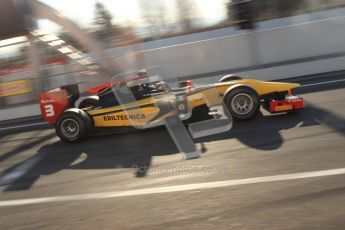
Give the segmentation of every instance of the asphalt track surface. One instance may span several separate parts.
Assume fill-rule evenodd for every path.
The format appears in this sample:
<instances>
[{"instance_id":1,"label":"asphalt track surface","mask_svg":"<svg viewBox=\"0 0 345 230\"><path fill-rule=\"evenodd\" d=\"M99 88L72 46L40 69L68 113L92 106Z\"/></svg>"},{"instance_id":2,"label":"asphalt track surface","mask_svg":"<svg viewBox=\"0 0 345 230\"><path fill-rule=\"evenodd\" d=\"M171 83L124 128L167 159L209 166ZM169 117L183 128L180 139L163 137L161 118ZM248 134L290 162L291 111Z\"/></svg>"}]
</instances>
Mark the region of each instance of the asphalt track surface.
<instances>
[{"instance_id":1,"label":"asphalt track surface","mask_svg":"<svg viewBox=\"0 0 345 230\"><path fill-rule=\"evenodd\" d=\"M281 114L271 115L263 111L255 119L245 122L235 122L232 130L226 133L194 140L197 148L204 153L199 159L184 160L164 128L120 135L116 134L93 137L80 144L67 144L60 142L51 128L43 124L32 126L25 124L16 124L14 129L2 130L0 137L0 229L270 229L344 229L345 222L345 83L341 81L314 85L323 80L313 80L304 84L315 84L302 88L299 92L306 100L306 109L294 114Z\"/></svg>"}]
</instances>

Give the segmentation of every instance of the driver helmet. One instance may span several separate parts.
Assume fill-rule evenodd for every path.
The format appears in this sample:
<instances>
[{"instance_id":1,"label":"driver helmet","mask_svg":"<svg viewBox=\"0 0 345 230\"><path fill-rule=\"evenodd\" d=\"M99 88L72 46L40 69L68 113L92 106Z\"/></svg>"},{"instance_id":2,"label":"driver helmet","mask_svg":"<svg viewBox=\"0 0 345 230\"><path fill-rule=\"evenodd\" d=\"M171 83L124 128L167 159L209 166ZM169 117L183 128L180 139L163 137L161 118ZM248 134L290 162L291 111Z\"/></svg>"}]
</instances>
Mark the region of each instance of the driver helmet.
<instances>
[{"instance_id":1,"label":"driver helmet","mask_svg":"<svg viewBox=\"0 0 345 230\"><path fill-rule=\"evenodd\" d=\"M157 90L162 91L166 91L167 87L168 89L168 84L166 82L162 81L159 82L155 84L157 85L155 85Z\"/></svg>"},{"instance_id":2,"label":"driver helmet","mask_svg":"<svg viewBox=\"0 0 345 230\"><path fill-rule=\"evenodd\" d=\"M137 75L138 75L140 79L148 79L149 77L146 70L144 69L143 69L139 71L138 70Z\"/></svg>"},{"instance_id":3,"label":"driver helmet","mask_svg":"<svg viewBox=\"0 0 345 230\"><path fill-rule=\"evenodd\" d=\"M135 78L135 79L128 82L128 86L130 87L142 84L146 84L149 83L149 77L146 70L144 69L141 70L136 73L138 77L139 78Z\"/></svg>"}]
</instances>

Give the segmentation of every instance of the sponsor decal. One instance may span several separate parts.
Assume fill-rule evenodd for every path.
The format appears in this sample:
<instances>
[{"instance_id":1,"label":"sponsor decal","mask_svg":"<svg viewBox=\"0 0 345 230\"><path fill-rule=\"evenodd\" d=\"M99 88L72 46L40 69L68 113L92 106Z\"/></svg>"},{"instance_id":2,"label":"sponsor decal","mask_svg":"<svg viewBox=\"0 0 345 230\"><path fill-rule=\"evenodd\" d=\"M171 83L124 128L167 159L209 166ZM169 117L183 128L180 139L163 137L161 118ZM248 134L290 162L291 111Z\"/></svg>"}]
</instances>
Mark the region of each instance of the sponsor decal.
<instances>
[{"instance_id":1,"label":"sponsor decal","mask_svg":"<svg viewBox=\"0 0 345 230\"><path fill-rule=\"evenodd\" d=\"M179 95L181 96L176 96L176 102L179 102L186 101L186 96L184 95Z\"/></svg>"},{"instance_id":2,"label":"sponsor decal","mask_svg":"<svg viewBox=\"0 0 345 230\"><path fill-rule=\"evenodd\" d=\"M48 99L50 100L41 100L39 101L43 104L52 103L56 102L52 99Z\"/></svg>"},{"instance_id":3,"label":"sponsor decal","mask_svg":"<svg viewBox=\"0 0 345 230\"><path fill-rule=\"evenodd\" d=\"M185 110L186 106L183 104L179 104L178 107L180 111L181 111Z\"/></svg>"},{"instance_id":4,"label":"sponsor decal","mask_svg":"<svg viewBox=\"0 0 345 230\"><path fill-rule=\"evenodd\" d=\"M122 115L111 115L103 116L104 121L108 121L121 120L130 120L128 119L135 120L142 119L146 118L145 114L132 114L126 115L128 114L124 114Z\"/></svg>"}]
</instances>

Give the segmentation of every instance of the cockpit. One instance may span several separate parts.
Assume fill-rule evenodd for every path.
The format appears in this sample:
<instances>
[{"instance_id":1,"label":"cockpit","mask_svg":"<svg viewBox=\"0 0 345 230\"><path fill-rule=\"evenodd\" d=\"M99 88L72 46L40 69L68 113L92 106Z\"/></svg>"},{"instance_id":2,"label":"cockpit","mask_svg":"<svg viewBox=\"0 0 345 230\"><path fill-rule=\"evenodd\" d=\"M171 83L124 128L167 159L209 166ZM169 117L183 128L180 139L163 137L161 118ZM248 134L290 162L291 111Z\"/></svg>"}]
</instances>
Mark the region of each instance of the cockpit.
<instances>
[{"instance_id":1,"label":"cockpit","mask_svg":"<svg viewBox=\"0 0 345 230\"><path fill-rule=\"evenodd\" d=\"M99 107L106 107L120 105L116 97L115 98L114 89L117 95L121 97L124 101L131 102L141 100L148 98L152 96L171 91L170 86L165 82L159 81L159 78L152 77L148 77L146 71L137 72L138 78L128 81L124 80L116 82L117 83L112 85L98 92L99 102Z\"/></svg>"}]
</instances>

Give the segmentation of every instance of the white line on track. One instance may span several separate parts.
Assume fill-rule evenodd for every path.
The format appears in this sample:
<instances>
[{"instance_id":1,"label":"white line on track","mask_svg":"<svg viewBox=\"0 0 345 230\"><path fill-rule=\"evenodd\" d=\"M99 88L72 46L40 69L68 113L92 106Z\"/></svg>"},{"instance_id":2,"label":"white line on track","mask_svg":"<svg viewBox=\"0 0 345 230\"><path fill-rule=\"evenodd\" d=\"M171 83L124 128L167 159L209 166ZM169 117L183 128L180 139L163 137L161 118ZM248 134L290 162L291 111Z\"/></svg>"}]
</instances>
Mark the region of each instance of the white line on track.
<instances>
[{"instance_id":1,"label":"white line on track","mask_svg":"<svg viewBox=\"0 0 345 230\"><path fill-rule=\"evenodd\" d=\"M341 80L337 80L322 82L309 84L299 86L301 87L307 87L320 85L331 84L331 83L344 82L345 80L345 79L339 79Z\"/></svg>"},{"instance_id":2,"label":"white line on track","mask_svg":"<svg viewBox=\"0 0 345 230\"><path fill-rule=\"evenodd\" d=\"M16 129L21 128L36 126L40 125L49 124L46 122L38 122L40 123L36 123L21 125L8 127L2 128L0 128L0 131L4 131Z\"/></svg>"},{"instance_id":3,"label":"white line on track","mask_svg":"<svg viewBox=\"0 0 345 230\"><path fill-rule=\"evenodd\" d=\"M143 195L162 194L166 193L187 191L192 190L217 188L260 183L281 181L311 178L328 176L341 175L345 175L345 168L340 168L338 169L325 170L291 174L287 174L252 178L234 180L200 183L171 186L150 188L142 189L130 190L111 192L97 193L81 194L72 195L58 196L35 198L24 199L10 200L6 200L0 201L0 207L25 205L56 202L77 201L95 199L115 198L122 197L136 196Z\"/></svg>"}]
</instances>

